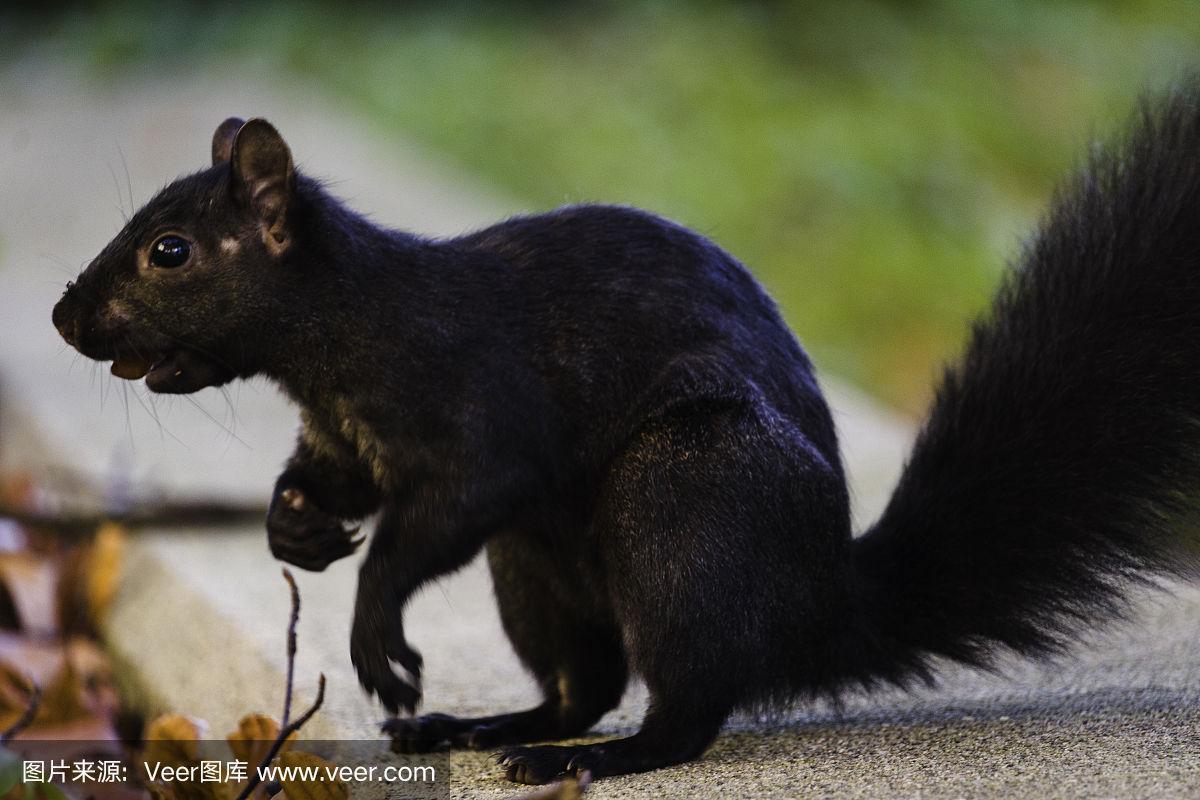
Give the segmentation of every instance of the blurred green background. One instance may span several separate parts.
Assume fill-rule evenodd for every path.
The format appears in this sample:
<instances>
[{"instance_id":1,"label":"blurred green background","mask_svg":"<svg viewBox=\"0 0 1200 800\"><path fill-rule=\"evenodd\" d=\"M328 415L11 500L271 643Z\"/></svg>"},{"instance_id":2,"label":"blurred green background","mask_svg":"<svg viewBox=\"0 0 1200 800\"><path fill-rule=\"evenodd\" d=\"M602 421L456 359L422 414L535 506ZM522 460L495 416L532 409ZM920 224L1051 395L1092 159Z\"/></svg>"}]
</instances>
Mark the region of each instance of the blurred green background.
<instances>
[{"instance_id":1,"label":"blurred green background","mask_svg":"<svg viewBox=\"0 0 1200 800\"><path fill-rule=\"evenodd\" d=\"M675 3L630 1L586 4L449 2L393 6L307 2L234 5L132 2L45 13L0 11L1 58L75 61L103 81L122 81L138 73L196 72L208 64L245 62L247 79L300 80L348 100L368 123L421 142L536 208L583 201L630 203L668 215L712 237L746 262L771 290L817 363L910 413L921 410L942 363L958 351L969 319L981 312L1006 260L1014 259L1056 183L1080 158L1091 140L1119 127L1140 91L1165 85L1200 60L1200 2L1179 0L1092 3L974 2Z\"/></svg>"}]
</instances>

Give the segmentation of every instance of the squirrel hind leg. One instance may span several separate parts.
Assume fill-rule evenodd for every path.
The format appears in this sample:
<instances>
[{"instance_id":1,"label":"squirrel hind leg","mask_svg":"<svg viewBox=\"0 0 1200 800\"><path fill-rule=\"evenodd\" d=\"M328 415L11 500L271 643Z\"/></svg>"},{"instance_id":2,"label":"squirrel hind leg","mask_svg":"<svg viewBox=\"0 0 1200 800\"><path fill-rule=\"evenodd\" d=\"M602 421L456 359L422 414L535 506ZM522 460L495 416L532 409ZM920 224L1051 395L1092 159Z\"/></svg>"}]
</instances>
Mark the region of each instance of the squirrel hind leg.
<instances>
[{"instance_id":1,"label":"squirrel hind leg","mask_svg":"<svg viewBox=\"0 0 1200 800\"><path fill-rule=\"evenodd\" d=\"M544 700L536 706L522 711L479 717L457 717L444 714L432 714L412 718L394 717L383 724L383 732L392 737L392 751L400 753L420 753L440 749L493 749L501 745L568 738L582 735L621 699L627 680L627 670L623 654L614 638L598 636L586 626L580 626L573 641L568 634L554 639L563 649L558 665L533 671L542 688ZM514 645L520 654L521 646L514 639Z\"/></svg>"},{"instance_id":2,"label":"squirrel hind leg","mask_svg":"<svg viewBox=\"0 0 1200 800\"><path fill-rule=\"evenodd\" d=\"M548 562L536 539L515 531L503 531L492 537L486 549L502 623L516 653L541 687L544 699L539 705L522 711L481 717L457 717L444 714L431 714L413 718L393 718L384 723L383 732L392 737L392 750L402 753L418 753L447 748L486 749L523 742L553 740L581 735L620 701L629 676L624 653L614 621L597 621L606 615L578 598L578 581L561 573L561 566Z\"/></svg>"},{"instance_id":3,"label":"squirrel hind leg","mask_svg":"<svg viewBox=\"0 0 1200 800\"><path fill-rule=\"evenodd\" d=\"M582 625L570 635L566 633L553 639L563 649L555 665L532 669L542 688L544 700L536 706L522 711L479 717L458 717L442 714L431 714L413 718L394 717L383 724L383 732L392 737L392 751L400 753L421 753L444 748L486 750L516 743L570 738L584 734L609 710L619 703L627 681L627 669L624 656L615 638L602 636L588 626ZM521 653L518 636L513 645ZM547 611L555 604L545 603Z\"/></svg>"},{"instance_id":4,"label":"squirrel hind leg","mask_svg":"<svg viewBox=\"0 0 1200 800\"><path fill-rule=\"evenodd\" d=\"M392 738L392 752L407 754L424 753L445 748L456 749L493 749L497 746L547 738L546 733L558 731L559 702L548 700L535 707L518 712L480 717L459 717L436 713L413 717L395 717L383 722L382 731Z\"/></svg>"},{"instance_id":5,"label":"squirrel hind leg","mask_svg":"<svg viewBox=\"0 0 1200 800\"><path fill-rule=\"evenodd\" d=\"M509 780L519 783L534 784L546 783L564 775L579 775L586 771L596 778L644 772L690 761L700 756L715 738L729 711L702 697L674 700L657 697L651 692L651 709L638 732L625 738L587 744L516 746L502 749L497 759Z\"/></svg>"},{"instance_id":6,"label":"squirrel hind leg","mask_svg":"<svg viewBox=\"0 0 1200 800\"><path fill-rule=\"evenodd\" d=\"M589 772L596 778L653 770L693 760L703 753L734 709L778 693L791 679L792 665L786 643L817 578L809 573L837 553L836 533L845 526L833 507L805 505L803 489L817 481L839 481L839 476L796 439L800 433L752 402L721 406L702 404L649 420L623 457L615 462L601 497L594 523L602 551L608 591L631 665L644 679L650 694L649 710L637 734L612 741L562 746L541 745L503 748L498 760L511 781L542 784L565 774ZM814 526L807 541L800 535L805 524ZM827 498L837 493L816 491L809 494Z\"/></svg>"},{"instance_id":7,"label":"squirrel hind leg","mask_svg":"<svg viewBox=\"0 0 1200 800\"><path fill-rule=\"evenodd\" d=\"M810 447L796 425L752 401L740 407L675 415L651 420L612 470L598 507L596 536L604 552L607 584L632 669L665 698L739 708L785 701L794 694L799 674L814 670L799 654L813 644L806 632L823 631L836 622L828 617L844 592L849 533L848 510L841 474ZM675 690L680 682L700 687L697 699Z\"/></svg>"}]
</instances>

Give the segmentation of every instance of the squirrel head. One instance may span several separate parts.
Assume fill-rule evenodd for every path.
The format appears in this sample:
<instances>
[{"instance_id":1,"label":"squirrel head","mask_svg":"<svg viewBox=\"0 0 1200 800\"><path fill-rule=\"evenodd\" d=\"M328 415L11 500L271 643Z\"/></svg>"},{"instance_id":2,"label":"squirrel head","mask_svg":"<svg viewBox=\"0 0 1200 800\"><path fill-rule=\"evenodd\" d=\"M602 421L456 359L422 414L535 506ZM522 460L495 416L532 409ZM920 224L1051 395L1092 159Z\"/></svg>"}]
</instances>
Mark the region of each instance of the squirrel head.
<instances>
[{"instance_id":1,"label":"squirrel head","mask_svg":"<svg viewBox=\"0 0 1200 800\"><path fill-rule=\"evenodd\" d=\"M229 118L216 129L212 142L212 167L174 181L152 197L68 287L52 312L54 324L67 343L89 358L112 361L112 374L132 381L145 377L148 388L159 393L189 393L258 372L257 360L262 358L263 334L276 311L289 253L293 249L296 176L289 148L274 127L264 120Z\"/></svg>"}]
</instances>

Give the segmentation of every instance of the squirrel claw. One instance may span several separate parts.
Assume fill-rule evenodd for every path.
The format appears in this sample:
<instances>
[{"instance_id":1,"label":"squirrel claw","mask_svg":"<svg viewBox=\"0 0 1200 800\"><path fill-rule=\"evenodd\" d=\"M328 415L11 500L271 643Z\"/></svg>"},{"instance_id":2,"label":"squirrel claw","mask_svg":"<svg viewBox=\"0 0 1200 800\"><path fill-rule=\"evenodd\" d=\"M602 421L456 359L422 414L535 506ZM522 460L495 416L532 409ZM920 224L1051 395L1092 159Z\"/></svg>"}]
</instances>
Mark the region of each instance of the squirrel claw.
<instances>
[{"instance_id":1,"label":"squirrel claw","mask_svg":"<svg viewBox=\"0 0 1200 800\"><path fill-rule=\"evenodd\" d=\"M276 558L303 569L311 571L322 571L331 563L354 553L366 537L355 538L359 531L357 526L348 528L337 518L325 512L311 502L303 491L295 487L286 487L279 492L268 513L267 523L269 547Z\"/></svg>"},{"instance_id":2,"label":"squirrel claw","mask_svg":"<svg viewBox=\"0 0 1200 800\"><path fill-rule=\"evenodd\" d=\"M298 512L303 511L306 504L306 500L305 496L300 490L293 487L290 487L282 491L280 497L287 505L291 509Z\"/></svg>"}]
</instances>

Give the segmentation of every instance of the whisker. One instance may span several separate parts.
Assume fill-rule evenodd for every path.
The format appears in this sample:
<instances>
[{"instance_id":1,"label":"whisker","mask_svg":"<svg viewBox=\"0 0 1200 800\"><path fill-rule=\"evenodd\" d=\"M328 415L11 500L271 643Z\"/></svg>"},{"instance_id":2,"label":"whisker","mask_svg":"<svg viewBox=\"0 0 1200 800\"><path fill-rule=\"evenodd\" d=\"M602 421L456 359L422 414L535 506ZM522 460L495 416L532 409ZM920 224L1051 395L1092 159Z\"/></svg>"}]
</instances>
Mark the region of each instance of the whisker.
<instances>
[{"instance_id":1,"label":"whisker","mask_svg":"<svg viewBox=\"0 0 1200 800\"><path fill-rule=\"evenodd\" d=\"M136 453L136 445L132 429L130 410L128 399L128 385L126 381L122 380L121 385L123 402L127 432L130 444L131 453Z\"/></svg>"},{"instance_id":2,"label":"whisker","mask_svg":"<svg viewBox=\"0 0 1200 800\"><path fill-rule=\"evenodd\" d=\"M240 425L240 418L237 412L236 404L234 402L229 393L227 385L220 387L220 391L226 402L232 423L235 428Z\"/></svg>"},{"instance_id":3,"label":"whisker","mask_svg":"<svg viewBox=\"0 0 1200 800\"><path fill-rule=\"evenodd\" d=\"M219 421L207 410L193 398L189 395L179 395L185 400L198 410L211 421L227 433L231 437L248 449L253 449L233 431Z\"/></svg>"},{"instance_id":4,"label":"whisker","mask_svg":"<svg viewBox=\"0 0 1200 800\"><path fill-rule=\"evenodd\" d=\"M105 161L113 183L114 188L117 192L118 200L117 208L126 223L130 220L124 209L124 199L121 192L116 174L110 161Z\"/></svg>"},{"instance_id":5,"label":"whisker","mask_svg":"<svg viewBox=\"0 0 1200 800\"><path fill-rule=\"evenodd\" d=\"M158 439L162 440L163 429L162 423L158 418L158 414L151 411L146 406L138 395L137 390L133 390L133 397L143 409L154 418L155 423L158 427ZM144 361L148 360L142 353L137 344L134 344L132 338L125 336L125 342L135 355ZM126 399L126 405L128 405L128 399Z\"/></svg>"},{"instance_id":6,"label":"whisker","mask_svg":"<svg viewBox=\"0 0 1200 800\"><path fill-rule=\"evenodd\" d=\"M108 395L111 388L111 380L103 380L100 393L101 399L101 412L103 413L107 398ZM97 366L101 366L103 362L97 362Z\"/></svg>"},{"instance_id":7,"label":"whisker","mask_svg":"<svg viewBox=\"0 0 1200 800\"><path fill-rule=\"evenodd\" d=\"M184 441L165 428L160 419L152 395L147 395L144 399L135 388L133 395L145 411L147 411L154 420L158 427L161 440L164 433L189 451L191 449ZM147 400L149 404L147 407Z\"/></svg>"},{"instance_id":8,"label":"whisker","mask_svg":"<svg viewBox=\"0 0 1200 800\"><path fill-rule=\"evenodd\" d=\"M240 424L240 419L237 413L236 406L230 396L227 386L221 386L220 390L223 397L231 419L233 428L236 429ZM231 441L223 451L223 455L228 452L229 447L233 445ZM239 394L240 392L240 381L239 383Z\"/></svg>"},{"instance_id":9,"label":"whisker","mask_svg":"<svg viewBox=\"0 0 1200 800\"><path fill-rule=\"evenodd\" d=\"M43 259L52 263L52 265L66 274L71 278L75 277L81 269L73 269L68 261L64 258L48 252L36 253L36 255L39 259ZM84 264L88 263L85 260Z\"/></svg>"},{"instance_id":10,"label":"whisker","mask_svg":"<svg viewBox=\"0 0 1200 800\"><path fill-rule=\"evenodd\" d=\"M128 167L127 161L122 150L119 140L116 144L121 161L125 172L128 195L131 213L135 210L135 204L130 173Z\"/></svg>"},{"instance_id":11,"label":"whisker","mask_svg":"<svg viewBox=\"0 0 1200 800\"><path fill-rule=\"evenodd\" d=\"M142 407L154 420L159 430L161 440L165 432L182 445L183 443L179 438L166 431L159 418L156 409L147 408L145 404L135 388L134 397ZM134 352L138 357L144 361L150 361L146 357L132 340L126 337L125 342Z\"/></svg>"}]
</instances>

